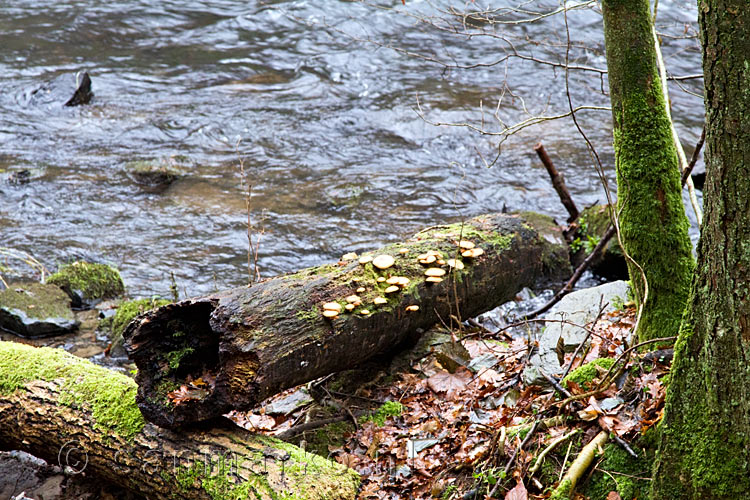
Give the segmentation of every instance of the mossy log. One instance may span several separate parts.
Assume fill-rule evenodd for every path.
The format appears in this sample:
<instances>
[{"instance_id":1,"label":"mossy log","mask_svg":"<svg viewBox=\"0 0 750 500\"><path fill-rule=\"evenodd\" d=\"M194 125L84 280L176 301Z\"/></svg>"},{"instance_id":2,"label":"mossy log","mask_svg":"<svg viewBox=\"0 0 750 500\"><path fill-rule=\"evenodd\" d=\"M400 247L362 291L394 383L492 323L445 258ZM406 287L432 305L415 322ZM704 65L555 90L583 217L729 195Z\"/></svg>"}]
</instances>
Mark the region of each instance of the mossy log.
<instances>
[{"instance_id":1,"label":"mossy log","mask_svg":"<svg viewBox=\"0 0 750 500\"><path fill-rule=\"evenodd\" d=\"M144 420L135 402L136 384L132 379L57 349L39 348L13 342L0 342L0 448L23 450L69 469L73 473L81 473L119 485L150 499L223 499L270 498L323 499L355 498L359 480L354 471L275 439L251 434L225 420L209 429L194 429L177 433L154 426Z\"/></svg>"},{"instance_id":2,"label":"mossy log","mask_svg":"<svg viewBox=\"0 0 750 500\"><path fill-rule=\"evenodd\" d=\"M462 224L434 227L416 234L411 239L365 254L363 260L379 255L392 255L396 264L382 270L357 258L272 278L257 284L172 304L147 312L128 325L124 334L126 350L137 366L138 402L145 418L165 428L212 418L234 409L249 409L276 392L325 375L353 367L370 357L390 351L403 342L414 340L421 331L440 321L448 323L455 318L469 319L513 298L520 289L543 279L561 279L571 273L568 251L559 227L550 219L536 214L509 215L495 214L473 218ZM418 262L418 256L431 250L441 252L443 259L462 259L456 243L462 239L471 241L484 252L452 268L444 264L445 279L438 283L426 282L425 265ZM329 320L323 316L322 304L334 302L345 305L347 296L357 295L360 303L354 310ZM384 293L389 284L377 280L395 276L407 277L410 282L396 292ZM190 386L189 381L200 379L202 385ZM374 305L377 297L386 298L385 303Z\"/></svg>"}]
</instances>

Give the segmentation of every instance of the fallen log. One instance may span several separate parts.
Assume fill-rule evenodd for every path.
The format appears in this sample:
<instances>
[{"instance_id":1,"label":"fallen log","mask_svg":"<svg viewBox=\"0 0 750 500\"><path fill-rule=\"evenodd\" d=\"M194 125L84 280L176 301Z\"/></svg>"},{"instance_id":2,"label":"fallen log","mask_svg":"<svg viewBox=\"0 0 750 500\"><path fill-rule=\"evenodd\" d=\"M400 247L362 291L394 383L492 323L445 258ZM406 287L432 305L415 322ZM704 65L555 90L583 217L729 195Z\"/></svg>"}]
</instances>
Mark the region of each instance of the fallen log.
<instances>
[{"instance_id":1,"label":"fallen log","mask_svg":"<svg viewBox=\"0 0 750 500\"><path fill-rule=\"evenodd\" d=\"M438 226L422 231L410 239L349 260L272 278L263 282L173 304L147 312L129 324L124 334L124 347L137 366L138 402L145 418L165 428L212 418L234 409L249 409L276 392L352 366L413 339L438 321L448 323L454 318L469 319L513 298L519 290L543 278L558 279L571 274L568 252L560 228L549 218L535 214L510 215L494 214L474 218L462 224Z\"/></svg>"},{"instance_id":2,"label":"fallen log","mask_svg":"<svg viewBox=\"0 0 750 500\"><path fill-rule=\"evenodd\" d=\"M69 472L85 474L108 481L151 499L198 499L355 498L359 481L354 471L275 439L251 434L225 420L214 424L212 429L194 429L177 433L145 422L135 402L136 384L132 379L57 349L33 347L11 342L0 342L0 447L25 451L67 468Z\"/></svg>"}]
</instances>

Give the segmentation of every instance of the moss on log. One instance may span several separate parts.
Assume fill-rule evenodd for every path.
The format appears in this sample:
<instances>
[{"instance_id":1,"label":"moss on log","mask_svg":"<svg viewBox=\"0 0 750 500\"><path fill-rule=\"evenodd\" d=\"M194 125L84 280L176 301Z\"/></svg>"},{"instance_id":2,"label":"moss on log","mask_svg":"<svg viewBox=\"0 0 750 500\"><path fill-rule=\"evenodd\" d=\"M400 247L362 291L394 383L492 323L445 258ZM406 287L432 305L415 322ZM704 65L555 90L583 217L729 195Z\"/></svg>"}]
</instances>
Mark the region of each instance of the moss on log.
<instances>
[{"instance_id":1,"label":"moss on log","mask_svg":"<svg viewBox=\"0 0 750 500\"><path fill-rule=\"evenodd\" d=\"M548 218L536 214L510 215L496 214L474 218L462 224L439 226L420 232L408 240L365 254L363 262L377 255L391 255L396 264L383 270L355 259L272 278L260 283L162 307L139 316L125 331L125 348L138 367L138 402L146 418L159 425L169 427L215 417L234 409L248 409L278 391L354 366L375 355L390 351L401 343L415 339L421 331L440 321L451 322L452 318L470 318L513 298L522 287L531 285L543 278L558 279L571 274L568 252L559 228ZM462 260L463 268L442 266L446 273L442 282L426 282L425 265L418 263L418 256L429 251L441 252L443 260ZM358 295L355 308L332 319L324 318L322 304L336 302L343 306L351 295ZM456 243L468 239L484 252L480 256L462 258ZM394 292L386 293L385 277L408 277L408 283ZM189 387L189 381L199 379L206 384ZM174 397L176 388L183 388L179 400ZM380 297L386 301L376 306L374 299Z\"/></svg>"},{"instance_id":2,"label":"moss on log","mask_svg":"<svg viewBox=\"0 0 750 500\"><path fill-rule=\"evenodd\" d=\"M146 423L135 402L136 384L132 379L57 349L41 348L10 342L0 342L0 448L23 450L57 464L70 467L74 473L84 473L104 479L151 499L325 499L354 498L358 487L358 476L354 471L275 439L254 435L226 421L210 430L195 429L177 433Z\"/></svg>"}]
</instances>

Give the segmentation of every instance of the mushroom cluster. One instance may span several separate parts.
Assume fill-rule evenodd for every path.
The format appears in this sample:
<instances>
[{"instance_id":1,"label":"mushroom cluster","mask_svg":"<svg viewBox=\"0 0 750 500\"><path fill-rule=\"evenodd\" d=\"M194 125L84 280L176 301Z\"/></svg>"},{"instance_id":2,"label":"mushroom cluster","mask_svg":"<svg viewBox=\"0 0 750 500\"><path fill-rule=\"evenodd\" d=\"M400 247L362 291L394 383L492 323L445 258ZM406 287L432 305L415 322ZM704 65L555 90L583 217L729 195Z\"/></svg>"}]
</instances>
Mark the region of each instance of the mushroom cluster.
<instances>
[{"instance_id":1,"label":"mushroom cluster","mask_svg":"<svg viewBox=\"0 0 750 500\"><path fill-rule=\"evenodd\" d=\"M424 272L425 282L429 284L442 282L447 272L442 266L446 266L451 270L459 271L465 268L464 262L456 258L444 259L442 252L435 250L429 250L416 257L418 263L425 267ZM341 260L346 261L357 260L363 266L370 264L380 273L394 266L397 260L394 256L386 254L360 256L352 252L344 255ZM407 287L411 281L408 277L396 275L386 276L381 275L375 277L375 291L380 290L383 295L396 295ZM365 280L355 276L351 281L357 284L356 293L342 299L346 302L343 308L346 312L352 312L364 303L360 295L367 292ZM480 256L484 253L483 249L478 247L471 241L462 239L453 242L457 247L462 259L472 259ZM342 312L342 306L339 302L328 302L323 305L323 316L328 319L334 319ZM384 296L378 295L371 299L374 307L385 305L389 302ZM406 257L410 250L406 248L399 248L397 257ZM419 311L419 305L408 305L404 310L408 312ZM359 315L366 316L372 313L368 308L363 308L357 311ZM379 288L380 284L385 284L386 288Z\"/></svg>"}]
</instances>

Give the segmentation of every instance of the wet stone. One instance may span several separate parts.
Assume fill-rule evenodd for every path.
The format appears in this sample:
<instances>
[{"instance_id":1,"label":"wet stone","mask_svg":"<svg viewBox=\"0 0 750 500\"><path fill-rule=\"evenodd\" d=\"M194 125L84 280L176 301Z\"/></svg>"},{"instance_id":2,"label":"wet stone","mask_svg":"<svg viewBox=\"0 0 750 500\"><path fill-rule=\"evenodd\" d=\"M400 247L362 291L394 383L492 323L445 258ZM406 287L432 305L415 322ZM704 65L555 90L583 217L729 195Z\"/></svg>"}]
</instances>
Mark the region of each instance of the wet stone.
<instances>
[{"instance_id":1,"label":"wet stone","mask_svg":"<svg viewBox=\"0 0 750 500\"><path fill-rule=\"evenodd\" d=\"M11 283L8 288L0 292L0 328L20 336L29 337L45 337L59 335L71 332L78 328L79 323L75 318L70 306L70 297L56 285L36 283Z\"/></svg>"}]
</instances>

